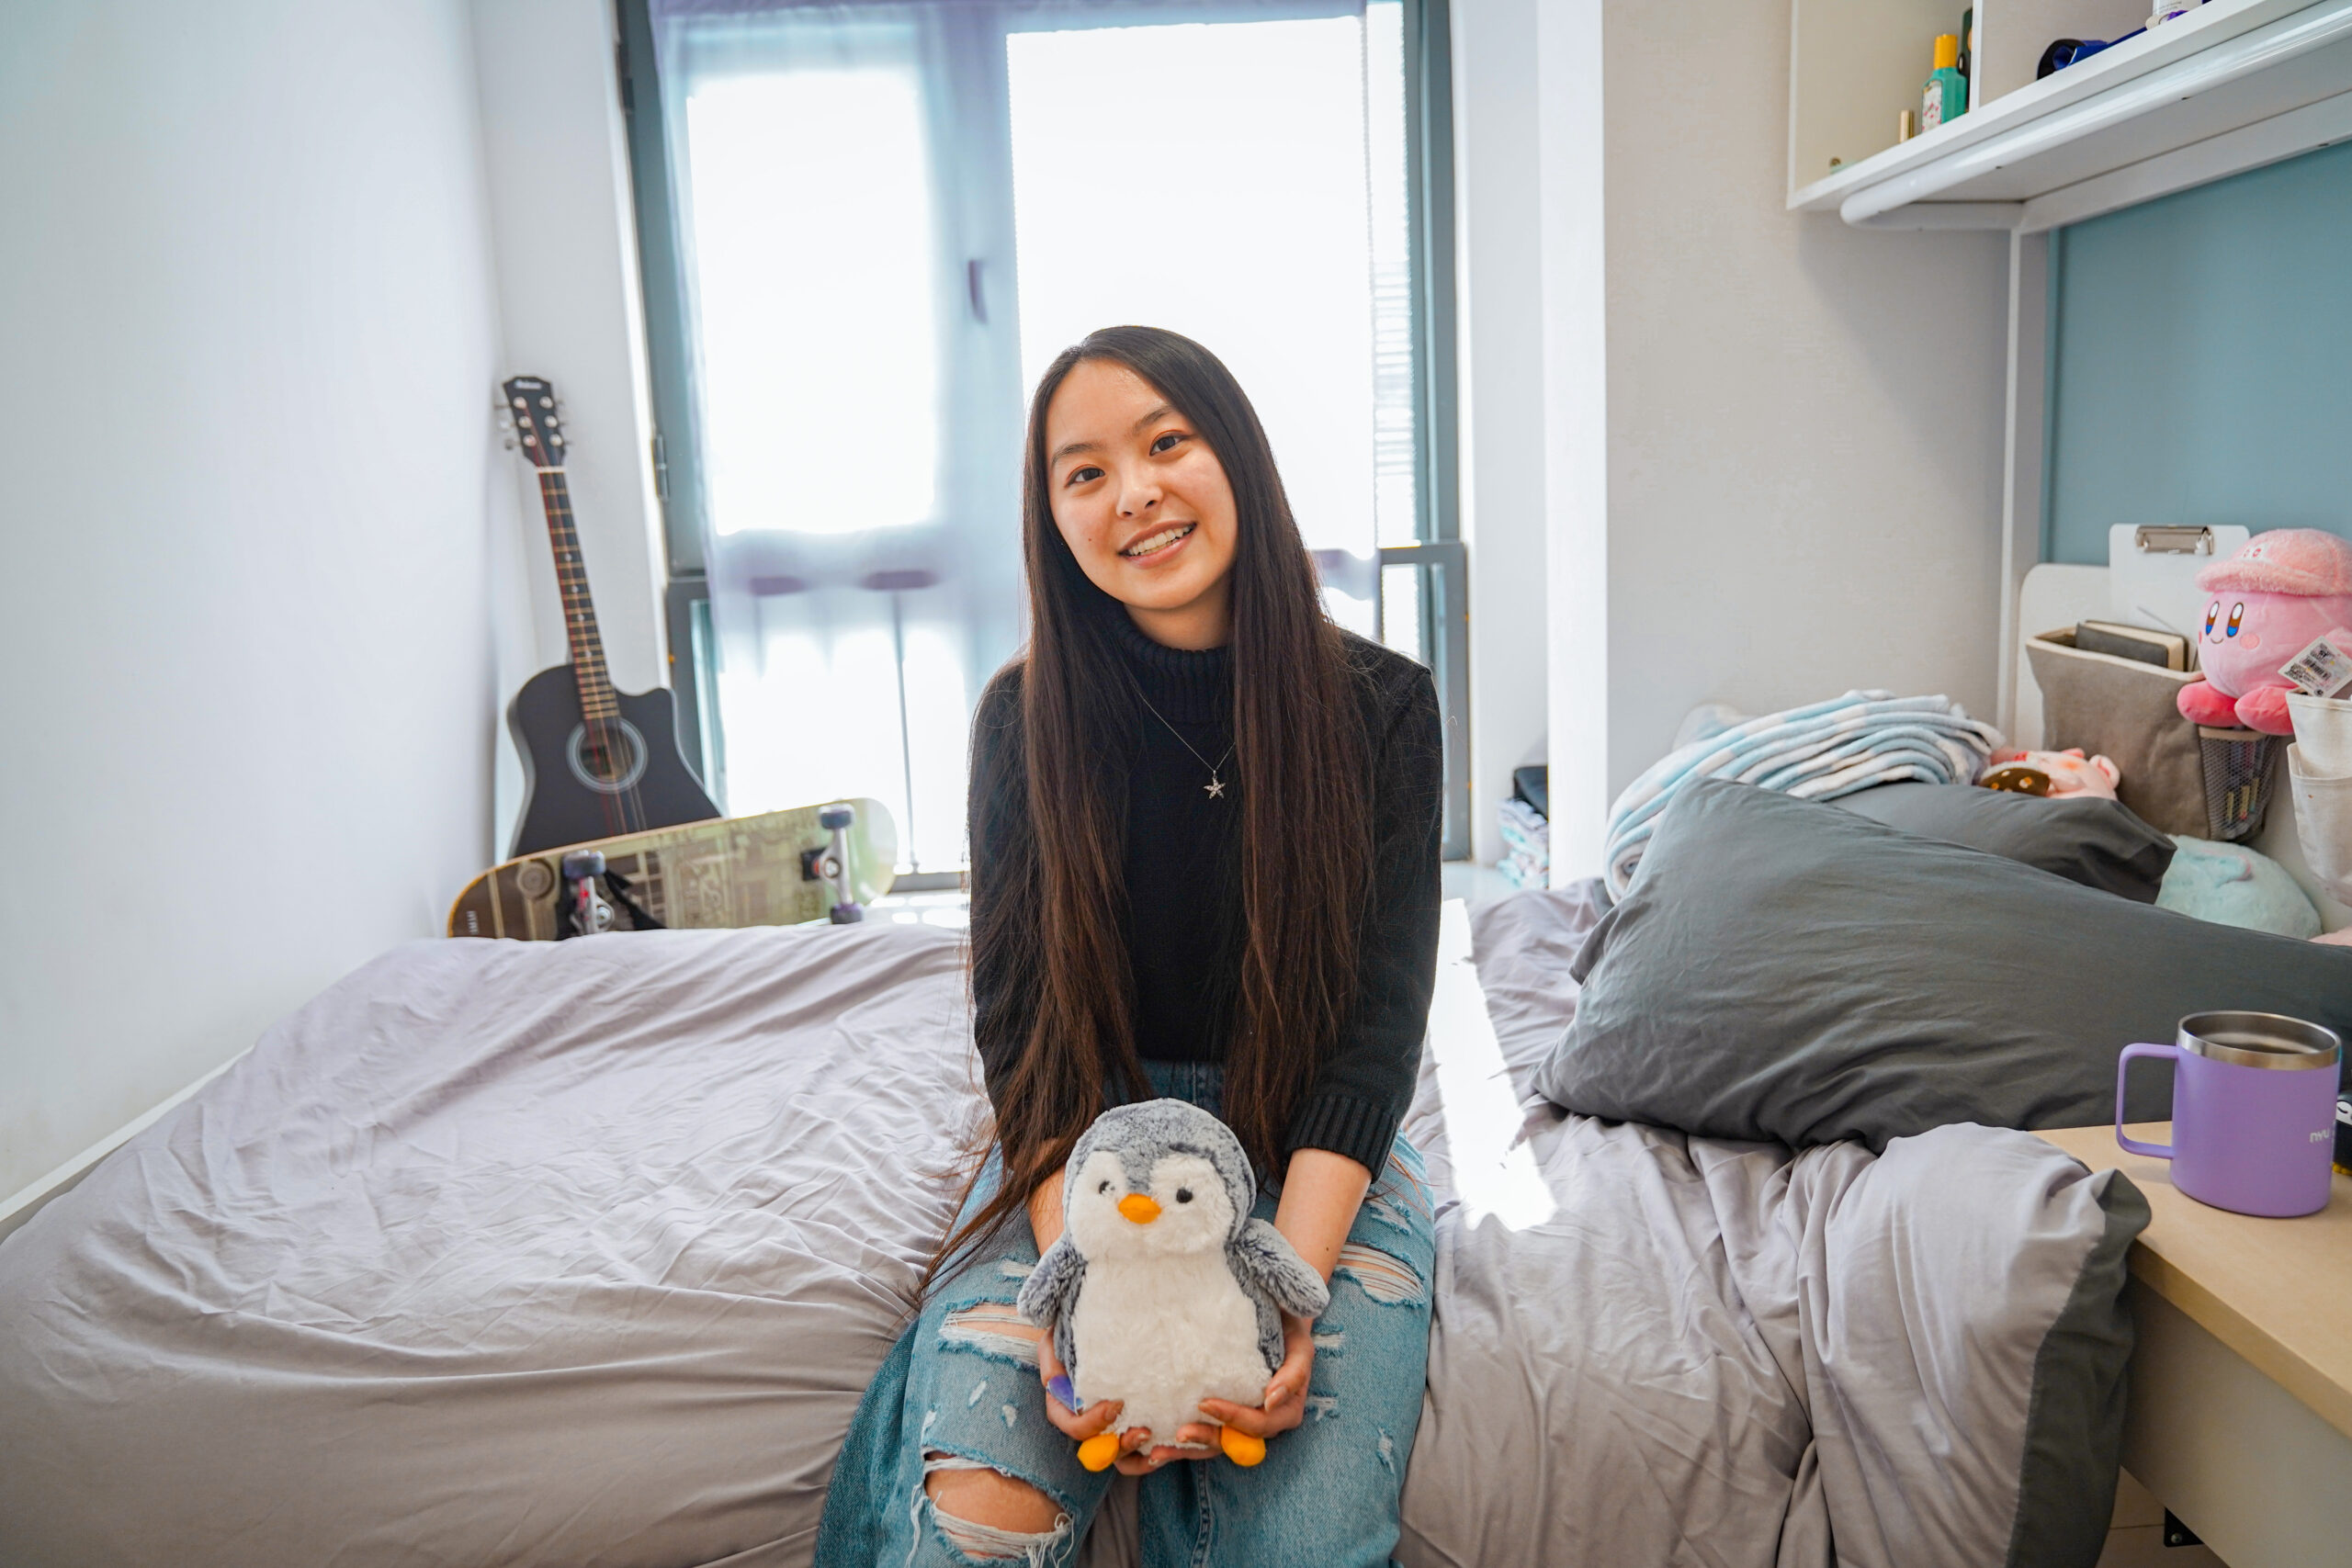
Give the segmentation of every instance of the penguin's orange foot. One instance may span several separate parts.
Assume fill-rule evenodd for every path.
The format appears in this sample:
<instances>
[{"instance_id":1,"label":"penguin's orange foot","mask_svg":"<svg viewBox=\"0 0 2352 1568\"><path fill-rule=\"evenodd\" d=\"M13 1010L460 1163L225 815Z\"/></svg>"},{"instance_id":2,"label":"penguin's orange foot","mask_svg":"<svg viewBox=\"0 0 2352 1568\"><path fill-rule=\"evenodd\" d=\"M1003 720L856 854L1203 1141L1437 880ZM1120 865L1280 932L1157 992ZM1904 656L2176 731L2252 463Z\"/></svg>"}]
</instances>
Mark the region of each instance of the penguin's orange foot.
<instances>
[{"instance_id":1,"label":"penguin's orange foot","mask_svg":"<svg viewBox=\"0 0 2352 1568\"><path fill-rule=\"evenodd\" d=\"M1220 1427L1219 1444L1226 1456L1237 1465L1246 1467L1254 1466L1262 1461L1266 1453L1266 1444L1263 1438L1246 1434L1230 1426Z\"/></svg>"},{"instance_id":2,"label":"penguin's orange foot","mask_svg":"<svg viewBox=\"0 0 2352 1568\"><path fill-rule=\"evenodd\" d=\"M1082 1441L1078 1447L1078 1458L1086 1471L1098 1472L1111 1466L1119 1456L1122 1447L1120 1437L1116 1433L1105 1431Z\"/></svg>"}]
</instances>

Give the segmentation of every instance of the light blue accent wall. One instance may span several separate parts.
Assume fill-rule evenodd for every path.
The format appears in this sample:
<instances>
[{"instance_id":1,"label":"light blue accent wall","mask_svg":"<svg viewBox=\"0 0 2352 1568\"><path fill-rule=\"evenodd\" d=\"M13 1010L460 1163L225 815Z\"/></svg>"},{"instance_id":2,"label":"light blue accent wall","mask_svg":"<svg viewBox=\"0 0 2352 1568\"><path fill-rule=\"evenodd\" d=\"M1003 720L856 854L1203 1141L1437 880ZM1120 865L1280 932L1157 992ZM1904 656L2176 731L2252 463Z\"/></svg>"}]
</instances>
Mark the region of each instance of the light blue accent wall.
<instances>
[{"instance_id":1,"label":"light blue accent wall","mask_svg":"<svg viewBox=\"0 0 2352 1568\"><path fill-rule=\"evenodd\" d=\"M2352 144L2340 145L2070 227L2053 236L2045 560L2106 565L2108 527L2116 523L2320 527L2352 536Z\"/></svg>"}]
</instances>

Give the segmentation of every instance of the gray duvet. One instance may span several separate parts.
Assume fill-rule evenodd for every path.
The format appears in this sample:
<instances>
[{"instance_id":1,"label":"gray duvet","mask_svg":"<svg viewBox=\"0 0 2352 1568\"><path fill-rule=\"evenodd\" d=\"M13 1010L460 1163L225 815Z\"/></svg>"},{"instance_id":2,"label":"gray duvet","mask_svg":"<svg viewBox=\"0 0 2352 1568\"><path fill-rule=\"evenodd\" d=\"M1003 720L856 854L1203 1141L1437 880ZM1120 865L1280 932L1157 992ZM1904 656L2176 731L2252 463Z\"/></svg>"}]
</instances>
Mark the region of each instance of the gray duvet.
<instances>
[{"instance_id":1,"label":"gray duvet","mask_svg":"<svg viewBox=\"0 0 2352 1568\"><path fill-rule=\"evenodd\" d=\"M0 1550L8 1564L785 1564L807 1562L833 1454L866 1378L899 1332L981 1116L956 937L922 927L876 926L625 936L550 945L454 941L400 948L328 991L0 1247ZM1504 1106L1533 1130L1514 1168L1551 1212L1477 1213L1453 1197L1510 1140L1457 1150L1441 1031L1409 1126L1445 1175L1429 1401L1407 1483L1405 1563L2090 1563L2104 1527L2120 1396L2120 1258L2137 1199L2026 1135L1961 1127L1867 1152L1731 1145L1565 1115L1525 1100L1526 1077L1573 1006L1563 959L1592 913L1576 896L1535 895L1487 910L1477 933ZM1096 1563L1125 1556L1116 1509L1087 1548Z\"/></svg>"}]
</instances>

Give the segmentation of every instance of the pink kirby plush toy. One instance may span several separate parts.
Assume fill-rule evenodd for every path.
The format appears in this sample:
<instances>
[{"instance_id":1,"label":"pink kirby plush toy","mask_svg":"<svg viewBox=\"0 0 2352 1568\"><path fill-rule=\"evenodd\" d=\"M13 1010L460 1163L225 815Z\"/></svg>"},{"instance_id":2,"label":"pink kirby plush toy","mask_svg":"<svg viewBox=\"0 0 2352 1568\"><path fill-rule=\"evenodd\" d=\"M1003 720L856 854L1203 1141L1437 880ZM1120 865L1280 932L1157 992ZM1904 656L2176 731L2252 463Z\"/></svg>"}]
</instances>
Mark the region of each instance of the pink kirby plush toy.
<instances>
[{"instance_id":1,"label":"pink kirby plush toy","mask_svg":"<svg viewBox=\"0 0 2352 1568\"><path fill-rule=\"evenodd\" d=\"M2180 714L2198 724L2243 727L2279 736L2293 733L2285 698L2294 685L2279 670L2323 635L2352 653L2352 542L2316 529L2279 529L2256 535L2230 558L2206 569L2196 577L2199 588L2211 595L2201 629L2200 659L2204 679L2183 685L2177 699Z\"/></svg>"},{"instance_id":2,"label":"pink kirby plush toy","mask_svg":"<svg viewBox=\"0 0 2352 1568\"><path fill-rule=\"evenodd\" d=\"M2025 750L2007 748L1991 754L1989 770L1978 782L1985 787L2052 798L2079 797L2116 798L2120 771L2106 755L2086 756L2082 749L2075 748L2061 751Z\"/></svg>"}]
</instances>

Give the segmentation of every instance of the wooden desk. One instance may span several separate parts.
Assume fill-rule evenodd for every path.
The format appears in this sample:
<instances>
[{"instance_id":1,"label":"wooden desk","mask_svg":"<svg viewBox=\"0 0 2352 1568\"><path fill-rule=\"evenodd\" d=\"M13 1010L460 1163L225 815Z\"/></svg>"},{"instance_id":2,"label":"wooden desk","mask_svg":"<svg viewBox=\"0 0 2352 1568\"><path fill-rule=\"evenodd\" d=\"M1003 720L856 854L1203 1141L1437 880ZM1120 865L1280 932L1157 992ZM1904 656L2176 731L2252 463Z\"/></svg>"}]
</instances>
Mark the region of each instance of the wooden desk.
<instances>
[{"instance_id":1,"label":"wooden desk","mask_svg":"<svg viewBox=\"0 0 2352 1568\"><path fill-rule=\"evenodd\" d=\"M2138 1328L2123 1451L2124 1466L2233 1568L2300 1568L2319 1564L2352 1564L2352 1179L2337 1173L2331 1204L2318 1214L2292 1220L2258 1219L2209 1208L2175 1189L2167 1162L2125 1153L2106 1126L2041 1134L2093 1169L2123 1170L2147 1198L2153 1219L2130 1253L2132 1303ZM2142 1141L2169 1142L2168 1123L2130 1128Z\"/></svg>"}]
</instances>

